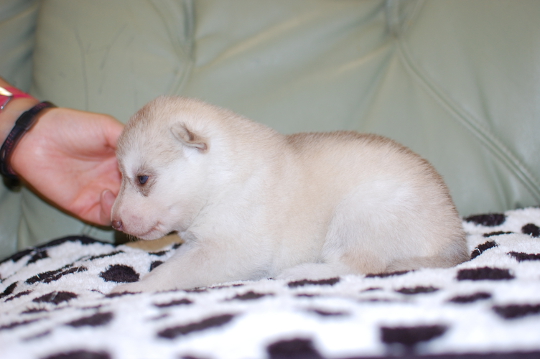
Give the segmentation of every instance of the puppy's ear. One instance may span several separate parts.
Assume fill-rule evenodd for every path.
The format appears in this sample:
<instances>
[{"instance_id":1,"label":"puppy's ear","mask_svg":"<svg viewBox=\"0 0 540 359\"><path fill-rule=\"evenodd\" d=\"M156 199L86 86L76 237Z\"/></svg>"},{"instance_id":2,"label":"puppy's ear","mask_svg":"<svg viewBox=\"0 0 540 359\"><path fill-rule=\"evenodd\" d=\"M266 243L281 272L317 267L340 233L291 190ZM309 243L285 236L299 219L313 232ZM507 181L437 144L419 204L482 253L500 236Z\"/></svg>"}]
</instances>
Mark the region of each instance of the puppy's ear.
<instances>
[{"instance_id":1,"label":"puppy's ear","mask_svg":"<svg viewBox=\"0 0 540 359\"><path fill-rule=\"evenodd\" d=\"M184 124L180 123L176 123L172 126L171 131L175 138L179 141L184 145L188 147L197 149L201 152L206 152L208 149L208 145L206 140L202 137L188 129Z\"/></svg>"}]
</instances>

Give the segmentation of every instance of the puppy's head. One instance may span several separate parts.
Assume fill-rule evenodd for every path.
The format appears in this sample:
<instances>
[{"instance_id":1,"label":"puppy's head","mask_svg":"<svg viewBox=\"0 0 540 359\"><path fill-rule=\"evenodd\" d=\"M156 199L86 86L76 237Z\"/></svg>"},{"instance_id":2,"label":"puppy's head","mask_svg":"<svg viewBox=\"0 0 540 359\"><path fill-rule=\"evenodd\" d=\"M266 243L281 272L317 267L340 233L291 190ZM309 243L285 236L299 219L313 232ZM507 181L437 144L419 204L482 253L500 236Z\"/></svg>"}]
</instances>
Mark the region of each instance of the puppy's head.
<instances>
[{"instance_id":1,"label":"puppy's head","mask_svg":"<svg viewBox=\"0 0 540 359\"><path fill-rule=\"evenodd\" d=\"M147 104L129 120L118 142L117 156L122 177L121 188L113 207L112 214L113 227L136 237L149 240L159 238L172 231L183 231L188 228L207 200L208 188L210 141L204 124L199 124L198 118L205 118L205 108L198 101L174 97L161 97Z\"/></svg>"}]
</instances>

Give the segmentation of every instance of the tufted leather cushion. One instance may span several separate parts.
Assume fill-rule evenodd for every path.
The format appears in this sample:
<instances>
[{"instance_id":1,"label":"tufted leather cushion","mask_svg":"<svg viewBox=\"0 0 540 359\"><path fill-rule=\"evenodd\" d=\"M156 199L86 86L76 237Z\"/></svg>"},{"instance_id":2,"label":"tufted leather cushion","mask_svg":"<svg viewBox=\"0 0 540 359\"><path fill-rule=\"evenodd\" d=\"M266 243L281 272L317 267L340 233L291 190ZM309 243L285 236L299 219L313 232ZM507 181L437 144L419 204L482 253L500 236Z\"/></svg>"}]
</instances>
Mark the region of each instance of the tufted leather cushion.
<instances>
[{"instance_id":1,"label":"tufted leather cushion","mask_svg":"<svg viewBox=\"0 0 540 359\"><path fill-rule=\"evenodd\" d=\"M254 1L250 0L154 1L71 1L47 0L37 3L12 0L10 10L0 23L0 33L9 23L26 30L26 48L16 50L12 43L22 35L0 39L0 49L10 50L0 56L0 75L23 85L31 84L33 94L62 106L110 114L124 121L147 101L161 94L177 94L196 97L231 109L285 133L349 129L386 135L410 147L432 162L446 179L461 215L504 210L540 204L540 140L540 21L540 2L533 0L445 0L437 1L403 0L331 1L293 0ZM102 238L110 238L111 234L84 225L52 209L27 191L15 195L3 193L0 212L5 211L7 201L22 201L21 214L5 225L19 234L19 247L62 235L82 232ZM6 61L15 58L33 59L33 78L28 78L28 62ZM35 25L35 47L31 41Z\"/></svg>"}]
</instances>

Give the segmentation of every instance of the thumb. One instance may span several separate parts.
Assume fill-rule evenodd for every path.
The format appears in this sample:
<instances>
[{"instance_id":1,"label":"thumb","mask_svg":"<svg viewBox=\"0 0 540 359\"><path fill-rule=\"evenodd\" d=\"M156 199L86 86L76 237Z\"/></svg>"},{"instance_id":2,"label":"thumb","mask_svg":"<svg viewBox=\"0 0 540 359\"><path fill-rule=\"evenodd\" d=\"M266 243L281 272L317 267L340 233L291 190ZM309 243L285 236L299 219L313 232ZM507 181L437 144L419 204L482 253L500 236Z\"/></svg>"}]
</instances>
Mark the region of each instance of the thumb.
<instances>
[{"instance_id":1,"label":"thumb","mask_svg":"<svg viewBox=\"0 0 540 359\"><path fill-rule=\"evenodd\" d=\"M101 204L100 221L102 225L110 225L111 223L111 213L112 207L116 198L116 197L110 190L106 189L101 194Z\"/></svg>"}]
</instances>

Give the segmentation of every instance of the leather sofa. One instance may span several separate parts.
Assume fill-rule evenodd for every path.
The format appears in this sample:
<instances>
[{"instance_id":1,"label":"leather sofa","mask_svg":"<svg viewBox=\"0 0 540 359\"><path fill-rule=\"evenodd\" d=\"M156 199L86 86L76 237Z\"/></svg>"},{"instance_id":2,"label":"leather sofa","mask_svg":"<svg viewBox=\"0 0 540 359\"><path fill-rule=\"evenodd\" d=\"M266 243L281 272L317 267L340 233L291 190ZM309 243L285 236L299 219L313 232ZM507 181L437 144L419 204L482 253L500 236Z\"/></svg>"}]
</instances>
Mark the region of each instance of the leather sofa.
<instances>
[{"instance_id":1,"label":"leather sofa","mask_svg":"<svg viewBox=\"0 0 540 359\"><path fill-rule=\"evenodd\" d=\"M487 213L540 204L540 2L533 0L354 0L350 1L294 0L91 0L8 0L0 2L0 76L40 99L52 101L60 106L110 114L124 122L149 100L164 93L195 97L230 109L283 132L349 130L378 133L401 142L431 161L447 181L460 214ZM115 233L82 223L49 206L28 190L11 191L0 187L0 258L22 248L68 234L81 234L112 241Z\"/></svg>"}]
</instances>

